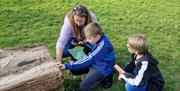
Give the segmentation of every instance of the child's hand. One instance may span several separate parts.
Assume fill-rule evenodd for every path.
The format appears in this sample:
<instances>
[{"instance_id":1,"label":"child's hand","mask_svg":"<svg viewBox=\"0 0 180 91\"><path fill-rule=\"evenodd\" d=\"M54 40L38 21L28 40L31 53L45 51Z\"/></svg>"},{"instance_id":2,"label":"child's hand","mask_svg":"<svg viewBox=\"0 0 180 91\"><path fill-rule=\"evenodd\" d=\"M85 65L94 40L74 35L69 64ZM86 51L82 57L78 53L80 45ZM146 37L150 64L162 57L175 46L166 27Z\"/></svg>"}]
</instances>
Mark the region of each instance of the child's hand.
<instances>
[{"instance_id":1,"label":"child's hand","mask_svg":"<svg viewBox=\"0 0 180 91\"><path fill-rule=\"evenodd\" d=\"M87 43L87 40L85 39L82 41L85 43Z\"/></svg>"},{"instance_id":2,"label":"child's hand","mask_svg":"<svg viewBox=\"0 0 180 91\"><path fill-rule=\"evenodd\" d=\"M63 64L59 61L56 63L57 65L61 70L65 69L65 65Z\"/></svg>"},{"instance_id":3,"label":"child's hand","mask_svg":"<svg viewBox=\"0 0 180 91\"><path fill-rule=\"evenodd\" d=\"M114 67L119 73L120 74L124 74L125 72L121 67L116 64L115 63Z\"/></svg>"},{"instance_id":4,"label":"child's hand","mask_svg":"<svg viewBox=\"0 0 180 91\"><path fill-rule=\"evenodd\" d=\"M59 64L60 70L64 70L65 69L65 65L63 64Z\"/></svg>"},{"instance_id":5,"label":"child's hand","mask_svg":"<svg viewBox=\"0 0 180 91\"><path fill-rule=\"evenodd\" d=\"M124 74L119 73L118 80L121 81L121 80L124 76Z\"/></svg>"}]
</instances>

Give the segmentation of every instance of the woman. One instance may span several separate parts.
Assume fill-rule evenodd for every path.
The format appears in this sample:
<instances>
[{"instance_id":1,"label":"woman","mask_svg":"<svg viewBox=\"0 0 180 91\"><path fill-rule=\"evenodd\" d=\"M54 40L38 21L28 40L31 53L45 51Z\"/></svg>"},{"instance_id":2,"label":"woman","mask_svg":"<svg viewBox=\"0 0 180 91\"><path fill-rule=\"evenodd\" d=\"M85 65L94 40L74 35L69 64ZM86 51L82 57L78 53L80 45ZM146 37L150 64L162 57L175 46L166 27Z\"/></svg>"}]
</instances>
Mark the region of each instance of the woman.
<instances>
[{"instance_id":1,"label":"woman","mask_svg":"<svg viewBox=\"0 0 180 91\"><path fill-rule=\"evenodd\" d=\"M88 45L84 39L85 39L84 34L82 30L84 29L86 25L92 22L96 22L96 18L94 14L88 10L85 6L79 5L78 4L75 8L68 13L67 14L64 20L64 23L61 29L60 37L59 38L57 42L56 49L56 61L59 63L56 65L61 64L61 62L62 58L71 56L68 50L76 46L81 45L82 47L82 45L86 48L90 48L91 50L91 45ZM102 82L104 88L108 88L112 86L112 80L113 74L112 74L109 76L104 80ZM70 70L72 74L76 75L80 75L88 72L89 70L89 68L82 68L84 69L76 70ZM88 54L88 51L87 52Z\"/></svg>"},{"instance_id":2,"label":"woman","mask_svg":"<svg viewBox=\"0 0 180 91\"><path fill-rule=\"evenodd\" d=\"M96 18L94 14L92 12L88 11L88 10L85 6L79 5L77 5L74 9L67 13L67 15L65 17L63 27L62 25L60 36L57 42L56 47L56 61L59 63L61 63L62 58L66 57L70 57L71 55L68 50L68 49L72 49L73 47L78 46L80 45L86 47L86 49L88 45L86 43L84 36L83 30L86 25L92 22L96 22Z\"/></svg>"}]
</instances>

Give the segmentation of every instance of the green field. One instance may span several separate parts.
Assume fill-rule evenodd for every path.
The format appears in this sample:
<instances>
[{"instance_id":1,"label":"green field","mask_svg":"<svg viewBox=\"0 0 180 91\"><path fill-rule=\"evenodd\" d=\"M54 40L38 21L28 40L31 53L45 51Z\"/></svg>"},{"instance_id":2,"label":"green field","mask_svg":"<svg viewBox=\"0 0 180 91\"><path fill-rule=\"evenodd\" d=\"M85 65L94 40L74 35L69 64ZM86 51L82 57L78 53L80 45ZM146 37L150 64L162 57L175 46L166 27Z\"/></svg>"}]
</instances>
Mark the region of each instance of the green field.
<instances>
[{"instance_id":1,"label":"green field","mask_svg":"<svg viewBox=\"0 0 180 91\"><path fill-rule=\"evenodd\" d=\"M136 34L143 34L148 38L150 51L159 61L160 63L159 67L165 79L166 84L165 85L164 91L180 91L180 71L177 70L180 68L180 0L0 0L0 48L5 48L21 46L43 43L49 48L51 54L55 59L55 45L57 40L59 36L60 29L63 23L64 17L68 11L72 9L77 2L86 6L97 15L97 20L102 26L104 32L111 40L115 49L116 53L116 62L123 65L130 59L129 54L126 48L126 41L128 36ZM73 76L64 71L65 87L65 91L79 91L80 76ZM117 79L117 75L115 75L113 87L109 89L99 89L96 91L124 91L124 82L119 82Z\"/></svg>"}]
</instances>

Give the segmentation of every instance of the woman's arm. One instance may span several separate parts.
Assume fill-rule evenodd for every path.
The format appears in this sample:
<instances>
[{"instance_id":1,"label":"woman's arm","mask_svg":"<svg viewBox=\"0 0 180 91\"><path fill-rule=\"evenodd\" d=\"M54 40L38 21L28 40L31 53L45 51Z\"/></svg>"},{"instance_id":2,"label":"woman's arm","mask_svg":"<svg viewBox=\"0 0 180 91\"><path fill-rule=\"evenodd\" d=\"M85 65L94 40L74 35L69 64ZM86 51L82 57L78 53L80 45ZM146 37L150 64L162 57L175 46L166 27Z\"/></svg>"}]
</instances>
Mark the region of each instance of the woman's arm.
<instances>
[{"instance_id":1,"label":"woman's arm","mask_svg":"<svg viewBox=\"0 0 180 91\"><path fill-rule=\"evenodd\" d=\"M67 17L65 17L63 26L62 27L60 32L60 36L57 41L56 46L56 60L57 62L61 62L62 57L64 49L67 43L71 37L72 35L72 27Z\"/></svg>"},{"instance_id":2,"label":"woman's arm","mask_svg":"<svg viewBox=\"0 0 180 91\"><path fill-rule=\"evenodd\" d=\"M61 63L63 52L64 49L62 48L56 48L56 62L60 62Z\"/></svg>"}]
</instances>

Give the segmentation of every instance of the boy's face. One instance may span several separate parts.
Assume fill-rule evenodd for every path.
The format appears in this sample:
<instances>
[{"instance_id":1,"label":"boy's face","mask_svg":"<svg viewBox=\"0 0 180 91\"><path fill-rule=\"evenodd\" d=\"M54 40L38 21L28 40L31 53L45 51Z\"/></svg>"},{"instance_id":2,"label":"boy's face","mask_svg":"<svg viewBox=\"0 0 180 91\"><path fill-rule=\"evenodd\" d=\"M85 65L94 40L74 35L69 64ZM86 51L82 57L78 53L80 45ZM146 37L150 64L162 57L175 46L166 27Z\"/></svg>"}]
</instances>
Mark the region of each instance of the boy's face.
<instances>
[{"instance_id":1,"label":"boy's face","mask_svg":"<svg viewBox=\"0 0 180 91\"><path fill-rule=\"evenodd\" d=\"M136 53L136 51L135 50L131 48L129 44L127 44L128 51L131 53Z\"/></svg>"},{"instance_id":2,"label":"boy's face","mask_svg":"<svg viewBox=\"0 0 180 91\"><path fill-rule=\"evenodd\" d=\"M88 42L93 45L93 44L97 44L95 43L100 39L100 35L95 36L97 37L90 36L86 36L86 38L87 42Z\"/></svg>"}]
</instances>

